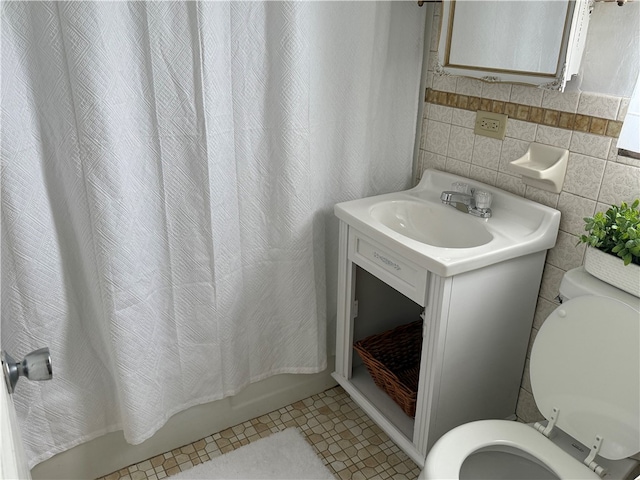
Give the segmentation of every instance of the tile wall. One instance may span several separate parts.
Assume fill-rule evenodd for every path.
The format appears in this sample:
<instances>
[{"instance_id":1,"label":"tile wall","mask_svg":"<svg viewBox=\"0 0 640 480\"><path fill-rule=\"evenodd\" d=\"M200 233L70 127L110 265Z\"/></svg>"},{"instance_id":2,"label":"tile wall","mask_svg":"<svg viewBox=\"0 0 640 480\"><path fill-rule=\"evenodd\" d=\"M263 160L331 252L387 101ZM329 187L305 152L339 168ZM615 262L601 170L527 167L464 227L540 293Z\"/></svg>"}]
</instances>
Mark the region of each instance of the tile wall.
<instances>
[{"instance_id":1,"label":"tile wall","mask_svg":"<svg viewBox=\"0 0 640 480\"><path fill-rule=\"evenodd\" d=\"M433 74L436 53L439 11L436 7L428 73L418 161L415 182L419 180L424 169L431 168L465 176L500 188L560 210L562 214L557 245L548 253L531 336L530 347L543 321L557 305L558 286L565 271L583 264L585 245L577 245L578 237L583 231L583 218L614 204L640 197L640 160L617 155L616 140L629 103L628 98L576 92L559 93L515 84L492 84L469 78L442 76ZM556 194L524 185L519 176L507 172L506 165L525 153L531 141L569 149L570 155L563 190ZM499 140L473 134L476 109L509 114L505 139ZM532 396L528 373L529 363L528 357L516 412L520 420L528 422L542 419Z\"/></svg>"}]
</instances>

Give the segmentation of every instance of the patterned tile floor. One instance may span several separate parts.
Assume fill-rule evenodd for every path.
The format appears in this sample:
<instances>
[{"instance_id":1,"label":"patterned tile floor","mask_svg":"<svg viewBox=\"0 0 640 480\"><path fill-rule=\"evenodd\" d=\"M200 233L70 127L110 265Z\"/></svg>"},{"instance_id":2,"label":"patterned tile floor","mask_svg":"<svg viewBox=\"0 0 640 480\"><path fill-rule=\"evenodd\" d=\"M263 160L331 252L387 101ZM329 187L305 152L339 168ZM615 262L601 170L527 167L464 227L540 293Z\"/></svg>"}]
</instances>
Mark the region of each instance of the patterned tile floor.
<instances>
[{"instance_id":1,"label":"patterned tile floor","mask_svg":"<svg viewBox=\"0 0 640 480\"><path fill-rule=\"evenodd\" d=\"M267 414L211 435L195 442L112 473L97 480L157 480L165 478L254 441L290 427L298 427L316 452L337 479L416 479L420 470L351 399L340 386L326 391Z\"/></svg>"}]
</instances>

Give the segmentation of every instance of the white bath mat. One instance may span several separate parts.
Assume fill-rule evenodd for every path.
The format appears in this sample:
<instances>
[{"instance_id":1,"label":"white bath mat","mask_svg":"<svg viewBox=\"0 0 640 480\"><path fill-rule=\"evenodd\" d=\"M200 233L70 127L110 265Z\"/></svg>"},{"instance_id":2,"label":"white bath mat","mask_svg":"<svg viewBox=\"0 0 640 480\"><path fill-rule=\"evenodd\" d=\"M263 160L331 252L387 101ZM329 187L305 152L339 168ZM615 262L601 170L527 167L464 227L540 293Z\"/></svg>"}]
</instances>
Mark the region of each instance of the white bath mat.
<instances>
[{"instance_id":1,"label":"white bath mat","mask_svg":"<svg viewBox=\"0 0 640 480\"><path fill-rule=\"evenodd\" d=\"M233 451L196 466L188 470L169 477L170 480L238 479L267 479L274 480L295 479L300 480L313 479L334 480L333 476L316 455L313 449L295 428L290 428L259 440Z\"/></svg>"}]
</instances>

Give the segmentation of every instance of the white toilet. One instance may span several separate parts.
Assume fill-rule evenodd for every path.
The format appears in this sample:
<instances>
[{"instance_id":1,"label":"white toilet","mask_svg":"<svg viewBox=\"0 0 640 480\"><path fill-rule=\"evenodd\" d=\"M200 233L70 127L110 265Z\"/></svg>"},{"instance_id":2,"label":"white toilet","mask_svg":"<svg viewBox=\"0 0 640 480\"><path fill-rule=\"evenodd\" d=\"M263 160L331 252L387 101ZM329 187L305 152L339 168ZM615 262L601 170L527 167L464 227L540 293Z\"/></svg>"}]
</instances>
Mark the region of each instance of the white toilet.
<instances>
[{"instance_id":1,"label":"white toilet","mask_svg":"<svg viewBox=\"0 0 640 480\"><path fill-rule=\"evenodd\" d=\"M531 425L505 420L482 420L462 425L450 431L438 440L428 454L420 479L438 480L443 479L626 479L638 463L628 457L640 453L640 299L601 282L588 274L581 267L566 273L559 291L564 301L546 320L535 339L530 362L531 385L537 406L549 422Z\"/></svg>"}]
</instances>

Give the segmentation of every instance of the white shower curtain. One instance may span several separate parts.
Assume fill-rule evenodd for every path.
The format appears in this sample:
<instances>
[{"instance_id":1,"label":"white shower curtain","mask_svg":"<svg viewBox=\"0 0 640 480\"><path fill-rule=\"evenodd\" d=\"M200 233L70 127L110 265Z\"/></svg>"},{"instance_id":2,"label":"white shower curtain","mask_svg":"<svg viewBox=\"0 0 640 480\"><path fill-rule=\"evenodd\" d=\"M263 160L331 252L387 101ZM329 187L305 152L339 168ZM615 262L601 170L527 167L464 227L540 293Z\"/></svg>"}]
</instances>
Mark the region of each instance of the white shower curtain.
<instances>
[{"instance_id":1,"label":"white shower curtain","mask_svg":"<svg viewBox=\"0 0 640 480\"><path fill-rule=\"evenodd\" d=\"M122 429L128 442L139 443L151 436L170 416L190 406L234 394L249 383L279 373L311 373L326 368L326 319L334 319L336 225L331 206L338 201L405 188L409 183L418 103L424 14L414 2L241 3L229 2L2 2L2 347L18 358L37 347L50 346L54 367L54 381L39 383L21 381L14 396L31 465L108 431Z\"/></svg>"}]
</instances>

